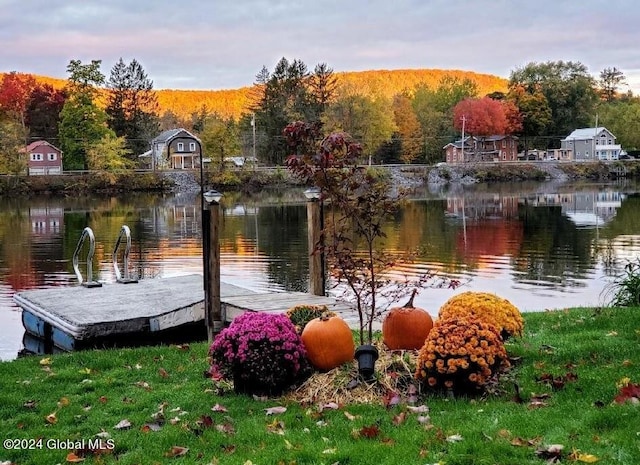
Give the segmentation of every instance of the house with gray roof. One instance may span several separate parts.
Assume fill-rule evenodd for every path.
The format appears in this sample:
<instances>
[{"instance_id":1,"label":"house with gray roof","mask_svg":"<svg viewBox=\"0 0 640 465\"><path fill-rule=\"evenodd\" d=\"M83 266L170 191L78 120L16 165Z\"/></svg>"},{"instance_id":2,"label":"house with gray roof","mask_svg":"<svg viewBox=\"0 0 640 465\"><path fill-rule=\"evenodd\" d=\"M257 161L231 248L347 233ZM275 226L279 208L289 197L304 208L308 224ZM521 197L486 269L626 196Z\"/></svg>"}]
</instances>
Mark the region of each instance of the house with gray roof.
<instances>
[{"instance_id":1,"label":"house with gray roof","mask_svg":"<svg viewBox=\"0 0 640 465\"><path fill-rule=\"evenodd\" d=\"M151 158L151 169L195 169L200 167L200 159L202 151L202 147L200 139L188 131L182 128L177 128L164 131L151 141L151 151L144 154Z\"/></svg>"},{"instance_id":2,"label":"house with gray roof","mask_svg":"<svg viewBox=\"0 0 640 465\"><path fill-rule=\"evenodd\" d=\"M618 160L622 150L621 145L616 144L616 138L609 130L604 127L592 127L590 128L581 128L575 130L565 138L561 140L561 149L566 150L571 150L576 161Z\"/></svg>"}]
</instances>

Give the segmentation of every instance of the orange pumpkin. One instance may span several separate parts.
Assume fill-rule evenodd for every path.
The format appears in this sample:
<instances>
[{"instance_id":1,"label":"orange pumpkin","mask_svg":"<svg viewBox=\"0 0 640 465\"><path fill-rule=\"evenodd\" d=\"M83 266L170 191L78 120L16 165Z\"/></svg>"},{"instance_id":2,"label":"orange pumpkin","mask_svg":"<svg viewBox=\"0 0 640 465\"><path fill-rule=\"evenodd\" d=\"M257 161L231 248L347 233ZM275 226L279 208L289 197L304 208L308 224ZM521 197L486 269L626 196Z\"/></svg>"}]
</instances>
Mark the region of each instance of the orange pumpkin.
<instances>
[{"instance_id":1,"label":"orange pumpkin","mask_svg":"<svg viewBox=\"0 0 640 465\"><path fill-rule=\"evenodd\" d=\"M383 321L382 329L383 341L390 350L416 350L421 348L424 344L427 337L433 326L433 320L429 313L424 309L413 306L413 300L418 290L414 290L411 297L407 303L402 307L397 307L391 308Z\"/></svg>"},{"instance_id":2,"label":"orange pumpkin","mask_svg":"<svg viewBox=\"0 0 640 465\"><path fill-rule=\"evenodd\" d=\"M355 347L351 330L346 322L340 316L330 316L326 314L308 322L304 328L301 337L307 351L307 356L312 365L317 369L321 371L328 371L354 359Z\"/></svg>"}]
</instances>

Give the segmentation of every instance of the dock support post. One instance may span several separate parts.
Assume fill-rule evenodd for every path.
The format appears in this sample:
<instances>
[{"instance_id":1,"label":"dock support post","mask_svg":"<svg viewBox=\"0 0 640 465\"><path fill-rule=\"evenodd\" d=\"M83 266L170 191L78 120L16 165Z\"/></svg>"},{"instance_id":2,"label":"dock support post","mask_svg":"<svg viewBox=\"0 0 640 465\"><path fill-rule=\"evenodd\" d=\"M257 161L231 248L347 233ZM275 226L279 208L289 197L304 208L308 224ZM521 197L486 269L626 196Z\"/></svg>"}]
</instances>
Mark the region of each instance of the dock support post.
<instances>
[{"instance_id":1,"label":"dock support post","mask_svg":"<svg viewBox=\"0 0 640 465\"><path fill-rule=\"evenodd\" d=\"M324 253L322 249L321 236L323 227L322 222L322 205L320 199L320 190L316 188L310 188L305 191L305 196L307 199L308 241L309 261L309 293L314 295L321 296L325 296L324 269Z\"/></svg>"},{"instance_id":2,"label":"dock support post","mask_svg":"<svg viewBox=\"0 0 640 465\"><path fill-rule=\"evenodd\" d=\"M208 242L204 244L207 258L206 262L207 270L205 274L206 278L205 287L205 319L207 328L208 342L211 343L215 337L224 327L226 316L222 311L220 295L220 256L219 233L219 213L220 207L219 202L223 195L216 191L209 191L204 194L204 198L209 208Z\"/></svg>"}]
</instances>

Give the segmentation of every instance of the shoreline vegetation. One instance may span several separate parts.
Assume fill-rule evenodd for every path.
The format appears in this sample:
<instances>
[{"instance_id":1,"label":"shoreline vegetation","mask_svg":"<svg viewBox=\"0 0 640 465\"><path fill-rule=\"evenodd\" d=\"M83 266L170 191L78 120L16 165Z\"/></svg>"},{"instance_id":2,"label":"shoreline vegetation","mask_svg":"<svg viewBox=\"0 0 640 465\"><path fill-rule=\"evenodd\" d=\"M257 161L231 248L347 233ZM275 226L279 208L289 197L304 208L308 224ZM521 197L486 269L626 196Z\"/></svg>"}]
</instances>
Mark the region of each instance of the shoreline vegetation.
<instances>
[{"instance_id":1,"label":"shoreline vegetation","mask_svg":"<svg viewBox=\"0 0 640 465\"><path fill-rule=\"evenodd\" d=\"M31 356L0 364L0 434L6 439L0 453L0 463L22 465L49 463L126 464L151 463L226 464L387 464L408 463L460 465L471 464L615 463L622 465L640 464L640 380L637 369L640 365L638 308L580 308L523 314L525 334L507 341L512 368L480 397L453 397L413 387L414 351L386 352L389 363L379 366L375 380L344 387L358 370L353 361L326 373L316 373L309 384L314 392L293 390L280 397L252 397L234 393L230 383L208 379L204 373L209 365L206 342L161 346L82 351L68 354ZM384 389L384 379L395 379L395 390ZM321 385L330 374L334 384ZM383 348L377 333L376 344ZM348 392L348 402L340 395Z\"/></svg>"},{"instance_id":2,"label":"shoreline vegetation","mask_svg":"<svg viewBox=\"0 0 640 465\"><path fill-rule=\"evenodd\" d=\"M635 160L630 161L602 162L559 163L555 162L484 163L460 165L374 165L367 168L378 171L382 175L392 176L392 183L398 187L415 187L428 184L461 184L524 181L557 181L564 182L576 180L606 181L621 178L640 179L640 163ZM0 196L31 195L73 195L84 194L113 195L139 191L168 193L180 188L170 175L181 171L158 172L125 170L113 172L99 171L51 176L0 176ZM256 192L264 188L294 186L301 185L284 167L268 168L207 172L205 183L215 188L230 191ZM192 174L191 181L197 191L199 175L196 170L182 172Z\"/></svg>"}]
</instances>

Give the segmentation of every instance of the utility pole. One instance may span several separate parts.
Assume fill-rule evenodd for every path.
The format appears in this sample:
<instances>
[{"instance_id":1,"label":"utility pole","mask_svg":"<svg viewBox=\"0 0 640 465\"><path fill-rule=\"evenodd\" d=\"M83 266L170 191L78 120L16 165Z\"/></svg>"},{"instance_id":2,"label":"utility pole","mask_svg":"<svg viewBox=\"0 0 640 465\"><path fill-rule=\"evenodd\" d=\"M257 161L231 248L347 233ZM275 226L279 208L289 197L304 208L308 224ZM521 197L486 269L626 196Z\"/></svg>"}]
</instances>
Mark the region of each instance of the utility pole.
<instances>
[{"instance_id":1,"label":"utility pole","mask_svg":"<svg viewBox=\"0 0 640 465\"><path fill-rule=\"evenodd\" d=\"M464 150L465 140L464 142L465 126L466 118L464 115L461 117L462 123L461 145L462 159L462 163L466 162L465 156L464 154Z\"/></svg>"}]
</instances>

